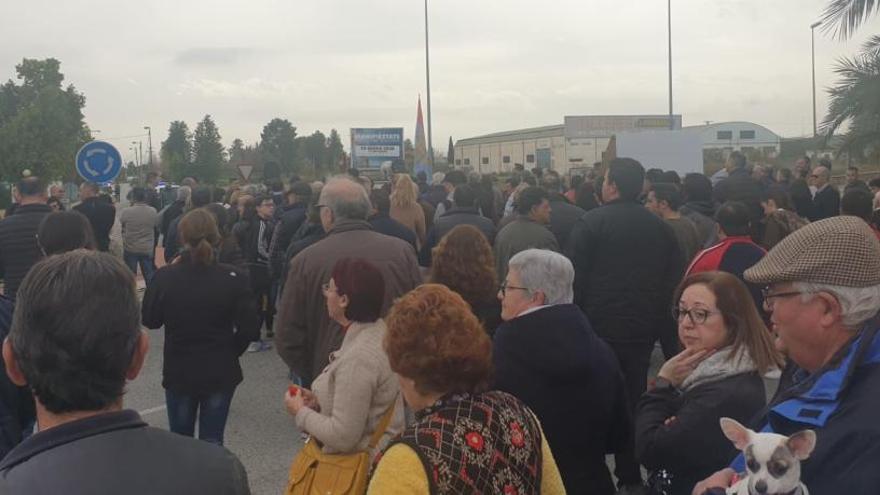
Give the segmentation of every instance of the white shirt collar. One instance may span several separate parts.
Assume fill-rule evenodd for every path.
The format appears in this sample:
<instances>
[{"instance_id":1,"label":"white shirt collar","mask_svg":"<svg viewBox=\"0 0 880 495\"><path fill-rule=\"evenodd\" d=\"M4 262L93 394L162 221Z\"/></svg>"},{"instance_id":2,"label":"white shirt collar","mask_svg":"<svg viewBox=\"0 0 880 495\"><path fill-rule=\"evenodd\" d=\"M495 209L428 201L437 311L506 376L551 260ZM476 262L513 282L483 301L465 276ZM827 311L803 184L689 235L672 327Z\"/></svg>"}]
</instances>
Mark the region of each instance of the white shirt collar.
<instances>
[{"instance_id":1,"label":"white shirt collar","mask_svg":"<svg viewBox=\"0 0 880 495\"><path fill-rule=\"evenodd\" d=\"M545 308L551 307L553 305L540 305L542 306L538 306L527 309L517 315L517 318L529 314L533 313Z\"/></svg>"}]
</instances>

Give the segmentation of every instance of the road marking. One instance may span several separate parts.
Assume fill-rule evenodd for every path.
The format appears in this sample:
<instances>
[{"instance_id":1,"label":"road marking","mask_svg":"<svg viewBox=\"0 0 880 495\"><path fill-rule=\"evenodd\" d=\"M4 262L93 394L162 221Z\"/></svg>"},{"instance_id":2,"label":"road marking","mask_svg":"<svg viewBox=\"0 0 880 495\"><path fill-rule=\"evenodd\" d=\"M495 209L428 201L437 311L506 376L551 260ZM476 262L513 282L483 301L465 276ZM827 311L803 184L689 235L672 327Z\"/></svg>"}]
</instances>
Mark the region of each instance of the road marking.
<instances>
[{"instance_id":1,"label":"road marking","mask_svg":"<svg viewBox=\"0 0 880 495\"><path fill-rule=\"evenodd\" d=\"M166 410L166 406L164 403L163 405L151 408L145 410L139 411L138 415L144 416L161 411Z\"/></svg>"}]
</instances>

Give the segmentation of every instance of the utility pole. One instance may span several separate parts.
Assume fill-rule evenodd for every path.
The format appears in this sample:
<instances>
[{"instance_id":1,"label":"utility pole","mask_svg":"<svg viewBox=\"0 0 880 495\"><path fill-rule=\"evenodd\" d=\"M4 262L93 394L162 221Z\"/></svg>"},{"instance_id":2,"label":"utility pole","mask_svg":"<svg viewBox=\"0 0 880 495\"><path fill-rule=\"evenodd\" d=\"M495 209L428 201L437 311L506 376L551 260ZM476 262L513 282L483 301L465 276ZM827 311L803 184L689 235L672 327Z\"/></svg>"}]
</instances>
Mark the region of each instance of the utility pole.
<instances>
[{"instance_id":1,"label":"utility pole","mask_svg":"<svg viewBox=\"0 0 880 495\"><path fill-rule=\"evenodd\" d=\"M429 46L428 15L428 0L425 0L425 41L426 63L427 98L427 133L428 149L432 171L434 167L434 154L432 144L432 125L431 102L430 77Z\"/></svg>"},{"instance_id":2,"label":"utility pole","mask_svg":"<svg viewBox=\"0 0 880 495\"><path fill-rule=\"evenodd\" d=\"M672 72L672 36L671 29L672 31L671 18L671 0L668 0L668 85L669 93L668 97L669 109L669 127L672 131L675 127L674 122L673 107Z\"/></svg>"},{"instance_id":3,"label":"utility pole","mask_svg":"<svg viewBox=\"0 0 880 495\"><path fill-rule=\"evenodd\" d=\"M820 20L810 25L811 33L811 48L812 70L812 99L813 121L813 134L814 138L818 135L817 128L816 92L816 80L815 57L815 28L822 24Z\"/></svg>"},{"instance_id":4,"label":"utility pole","mask_svg":"<svg viewBox=\"0 0 880 495\"><path fill-rule=\"evenodd\" d=\"M152 172L153 168L153 154L151 134L151 126L144 126L144 129L148 131L148 151L149 155L148 159L149 163L149 167Z\"/></svg>"}]
</instances>

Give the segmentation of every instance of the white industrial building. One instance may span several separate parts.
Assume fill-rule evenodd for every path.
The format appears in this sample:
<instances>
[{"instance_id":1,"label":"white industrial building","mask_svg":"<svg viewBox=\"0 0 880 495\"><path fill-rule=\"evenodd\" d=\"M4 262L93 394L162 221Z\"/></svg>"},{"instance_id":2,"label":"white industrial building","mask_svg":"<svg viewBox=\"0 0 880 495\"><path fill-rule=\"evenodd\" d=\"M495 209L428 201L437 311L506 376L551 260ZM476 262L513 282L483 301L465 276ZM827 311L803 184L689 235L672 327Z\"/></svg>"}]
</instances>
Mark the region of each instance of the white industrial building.
<instances>
[{"instance_id":1,"label":"white industrial building","mask_svg":"<svg viewBox=\"0 0 880 495\"><path fill-rule=\"evenodd\" d=\"M562 125L555 125L495 133L477 137L458 140L455 144L455 165L483 173L512 171L515 164L521 164L527 169L537 167L554 169L564 174L571 168L586 167L602 160L611 137L618 133L649 130L670 129L669 115L624 115L620 116L566 116ZM780 152L780 137L763 126L746 122L729 122L682 128L680 115L674 115L672 129L699 133L706 158L713 162L716 154L724 155L736 149L750 154L759 152L767 156L774 156Z\"/></svg>"},{"instance_id":2,"label":"white industrial building","mask_svg":"<svg viewBox=\"0 0 880 495\"><path fill-rule=\"evenodd\" d=\"M752 160L759 160L763 158L774 158L781 152L781 137L765 127L754 123L738 121L733 122L711 123L707 125L685 127L683 130L700 134L703 143L704 163L719 163L724 161L729 153L733 151L739 151L745 154Z\"/></svg>"}]
</instances>

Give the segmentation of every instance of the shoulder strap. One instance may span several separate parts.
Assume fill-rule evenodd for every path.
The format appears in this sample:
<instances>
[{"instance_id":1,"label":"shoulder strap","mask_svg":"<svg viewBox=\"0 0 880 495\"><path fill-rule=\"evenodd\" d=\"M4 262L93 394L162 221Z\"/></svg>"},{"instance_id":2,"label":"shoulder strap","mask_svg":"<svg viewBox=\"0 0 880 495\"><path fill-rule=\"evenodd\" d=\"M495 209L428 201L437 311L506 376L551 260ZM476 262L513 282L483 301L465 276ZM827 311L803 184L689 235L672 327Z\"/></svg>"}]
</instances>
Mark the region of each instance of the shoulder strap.
<instances>
[{"instance_id":1,"label":"shoulder strap","mask_svg":"<svg viewBox=\"0 0 880 495\"><path fill-rule=\"evenodd\" d=\"M375 449L384 433L386 432L394 413L396 405L399 399L399 395L391 404L381 419L370 439L368 446L370 450Z\"/></svg>"}]
</instances>

